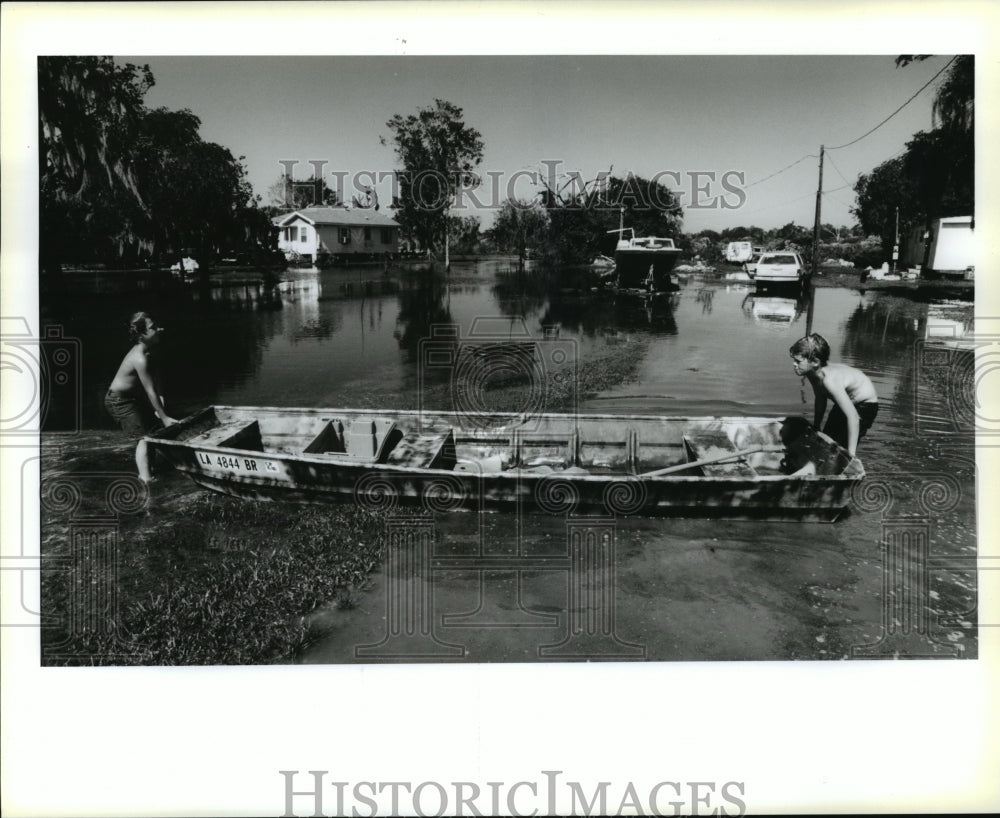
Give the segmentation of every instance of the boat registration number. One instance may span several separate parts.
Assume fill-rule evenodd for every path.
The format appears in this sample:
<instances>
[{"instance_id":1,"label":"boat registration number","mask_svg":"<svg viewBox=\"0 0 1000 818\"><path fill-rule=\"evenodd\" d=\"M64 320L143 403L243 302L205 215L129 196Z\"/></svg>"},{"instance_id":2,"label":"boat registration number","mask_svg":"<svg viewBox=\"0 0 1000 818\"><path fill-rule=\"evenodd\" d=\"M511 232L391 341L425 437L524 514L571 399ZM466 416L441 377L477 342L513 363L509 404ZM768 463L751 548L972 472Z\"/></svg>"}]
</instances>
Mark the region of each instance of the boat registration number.
<instances>
[{"instance_id":1,"label":"boat registration number","mask_svg":"<svg viewBox=\"0 0 1000 818\"><path fill-rule=\"evenodd\" d=\"M211 471L234 472L249 475L258 475L268 477L287 477L283 464L269 459L221 454L198 451L196 455L199 465Z\"/></svg>"}]
</instances>

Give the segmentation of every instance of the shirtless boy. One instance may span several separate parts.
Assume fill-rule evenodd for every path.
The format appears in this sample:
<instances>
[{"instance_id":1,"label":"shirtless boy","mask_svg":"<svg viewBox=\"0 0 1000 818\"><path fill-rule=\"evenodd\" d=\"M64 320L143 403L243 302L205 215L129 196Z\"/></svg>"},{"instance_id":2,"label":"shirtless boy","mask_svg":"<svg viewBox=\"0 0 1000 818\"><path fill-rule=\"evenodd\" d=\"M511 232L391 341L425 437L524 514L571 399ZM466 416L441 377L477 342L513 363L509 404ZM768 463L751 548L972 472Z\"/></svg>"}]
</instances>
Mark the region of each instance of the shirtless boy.
<instances>
[{"instance_id":1,"label":"shirtless boy","mask_svg":"<svg viewBox=\"0 0 1000 818\"><path fill-rule=\"evenodd\" d=\"M140 479L148 483L153 479L146 444L142 437L160 427L172 425L176 420L167 415L159 387L159 375L155 359L155 352L162 329L146 312L138 312L132 316L128 327L134 345L124 358L111 384L105 399L105 408L127 434L140 437L136 450L135 458Z\"/></svg>"},{"instance_id":2,"label":"shirtless boy","mask_svg":"<svg viewBox=\"0 0 1000 818\"><path fill-rule=\"evenodd\" d=\"M809 380L815 396L814 427L820 428L829 398L834 404L823 431L854 456L859 441L871 426L878 412L878 397L872 382L862 371L846 365L829 363L830 348L828 342L821 336L815 333L799 339L790 349L796 375L803 376Z\"/></svg>"}]
</instances>

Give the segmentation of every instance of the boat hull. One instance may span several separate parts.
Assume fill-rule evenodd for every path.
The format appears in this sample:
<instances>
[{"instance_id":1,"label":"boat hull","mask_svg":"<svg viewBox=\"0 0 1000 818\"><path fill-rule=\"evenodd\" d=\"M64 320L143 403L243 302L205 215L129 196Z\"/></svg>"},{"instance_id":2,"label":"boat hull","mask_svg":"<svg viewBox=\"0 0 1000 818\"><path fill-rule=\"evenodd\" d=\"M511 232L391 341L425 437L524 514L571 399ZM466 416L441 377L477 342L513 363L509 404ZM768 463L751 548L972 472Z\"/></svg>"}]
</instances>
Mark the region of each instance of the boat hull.
<instances>
[{"instance_id":1,"label":"boat hull","mask_svg":"<svg viewBox=\"0 0 1000 818\"><path fill-rule=\"evenodd\" d=\"M344 501L375 509L413 502L430 511L515 507L553 514L592 513L617 516L666 514L741 518L835 520L849 504L854 486L865 474L860 462L799 418L673 418L632 415L542 415L530 417L296 408L211 407L145 439L176 468L207 489L243 498L316 502ZM707 451L728 459L695 467L689 466ZM789 473L807 463L814 465L809 475Z\"/></svg>"},{"instance_id":2,"label":"boat hull","mask_svg":"<svg viewBox=\"0 0 1000 818\"><path fill-rule=\"evenodd\" d=\"M617 287L624 289L651 289L663 291L671 288L671 272L676 263L681 251L674 248L662 249L637 249L617 250L615 256Z\"/></svg>"},{"instance_id":3,"label":"boat hull","mask_svg":"<svg viewBox=\"0 0 1000 818\"><path fill-rule=\"evenodd\" d=\"M669 492L659 488L638 507L621 507L607 500L605 493L614 484L614 491L624 494L633 490L618 477L596 491L587 492L553 508L541 506L530 486L523 487L520 504L522 508L555 515L578 514L624 517L630 516L669 517L788 522L835 522L844 515L852 492L826 487L815 497L816 503L803 505L795 492L769 495L764 502L759 501L763 486L750 484L746 485L717 486L709 493L700 486L683 487L674 483ZM444 503L439 486L428 492L429 480L411 481L389 478L380 481L379 492L359 497L356 490L343 488L295 487L242 483L190 474L193 481L201 487L244 500L311 503L348 502L374 509L389 510L397 505L422 506L429 511L464 511L501 512L517 502L508 487L498 494L479 482L457 488L450 486ZM552 486L541 485L541 491L562 490L552 481Z\"/></svg>"}]
</instances>

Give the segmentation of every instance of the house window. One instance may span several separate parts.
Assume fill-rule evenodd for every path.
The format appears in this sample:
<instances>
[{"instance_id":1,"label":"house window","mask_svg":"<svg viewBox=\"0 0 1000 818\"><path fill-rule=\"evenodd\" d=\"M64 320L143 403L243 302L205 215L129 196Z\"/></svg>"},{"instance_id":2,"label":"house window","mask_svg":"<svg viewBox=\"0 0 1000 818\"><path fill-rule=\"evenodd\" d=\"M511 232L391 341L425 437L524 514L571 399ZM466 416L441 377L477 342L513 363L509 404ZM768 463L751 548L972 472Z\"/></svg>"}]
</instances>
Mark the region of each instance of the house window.
<instances>
[{"instance_id":1,"label":"house window","mask_svg":"<svg viewBox=\"0 0 1000 818\"><path fill-rule=\"evenodd\" d=\"M381 242L385 244L391 244L393 241L392 228L383 227L381 230Z\"/></svg>"},{"instance_id":2,"label":"house window","mask_svg":"<svg viewBox=\"0 0 1000 818\"><path fill-rule=\"evenodd\" d=\"M340 243L345 245L350 243L351 239L350 228L342 227L340 230Z\"/></svg>"},{"instance_id":3,"label":"house window","mask_svg":"<svg viewBox=\"0 0 1000 818\"><path fill-rule=\"evenodd\" d=\"M371 241L371 228L367 226L363 228L363 236L365 241Z\"/></svg>"},{"instance_id":4,"label":"house window","mask_svg":"<svg viewBox=\"0 0 1000 818\"><path fill-rule=\"evenodd\" d=\"M307 241L307 232L305 228L302 228L300 237L300 241L304 243L305 242Z\"/></svg>"},{"instance_id":5,"label":"house window","mask_svg":"<svg viewBox=\"0 0 1000 818\"><path fill-rule=\"evenodd\" d=\"M296 241L298 236L298 228L293 226L294 227L286 227L285 231L286 235L285 236L286 240L291 241Z\"/></svg>"}]
</instances>

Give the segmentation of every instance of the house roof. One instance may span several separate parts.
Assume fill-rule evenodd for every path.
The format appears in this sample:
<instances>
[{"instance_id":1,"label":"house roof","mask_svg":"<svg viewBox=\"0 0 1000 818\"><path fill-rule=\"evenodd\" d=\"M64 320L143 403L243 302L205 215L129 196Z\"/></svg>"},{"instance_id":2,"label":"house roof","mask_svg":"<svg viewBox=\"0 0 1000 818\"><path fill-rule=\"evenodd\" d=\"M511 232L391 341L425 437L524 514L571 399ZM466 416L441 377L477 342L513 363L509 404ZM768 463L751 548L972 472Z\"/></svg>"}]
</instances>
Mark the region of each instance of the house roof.
<instances>
[{"instance_id":1,"label":"house roof","mask_svg":"<svg viewBox=\"0 0 1000 818\"><path fill-rule=\"evenodd\" d=\"M341 207L309 207L285 215L277 219L275 223L279 226L291 225L297 218L314 225L399 227L398 222L386 215L367 208L359 208L349 209Z\"/></svg>"}]
</instances>

